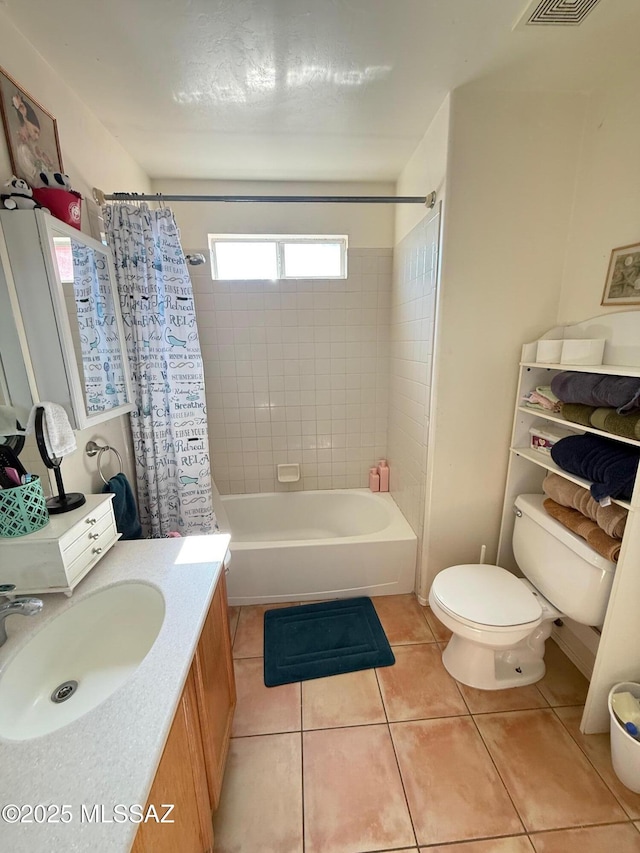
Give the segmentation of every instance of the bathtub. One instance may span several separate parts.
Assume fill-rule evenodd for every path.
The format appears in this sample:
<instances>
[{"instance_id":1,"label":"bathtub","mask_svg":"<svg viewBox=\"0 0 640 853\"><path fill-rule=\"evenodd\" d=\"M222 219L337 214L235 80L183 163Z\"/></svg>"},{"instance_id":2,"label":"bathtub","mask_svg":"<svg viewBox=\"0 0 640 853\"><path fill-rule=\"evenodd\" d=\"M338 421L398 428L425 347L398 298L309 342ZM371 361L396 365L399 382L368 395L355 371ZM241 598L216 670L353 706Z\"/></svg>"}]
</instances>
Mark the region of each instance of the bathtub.
<instances>
[{"instance_id":1,"label":"bathtub","mask_svg":"<svg viewBox=\"0 0 640 853\"><path fill-rule=\"evenodd\" d=\"M216 499L218 522L221 529L231 534L231 559L227 578L229 603L235 605L292 601L311 601L334 597L407 593L414 590L417 543L415 534L388 493L373 493L365 489L351 489L220 496Z\"/></svg>"}]
</instances>

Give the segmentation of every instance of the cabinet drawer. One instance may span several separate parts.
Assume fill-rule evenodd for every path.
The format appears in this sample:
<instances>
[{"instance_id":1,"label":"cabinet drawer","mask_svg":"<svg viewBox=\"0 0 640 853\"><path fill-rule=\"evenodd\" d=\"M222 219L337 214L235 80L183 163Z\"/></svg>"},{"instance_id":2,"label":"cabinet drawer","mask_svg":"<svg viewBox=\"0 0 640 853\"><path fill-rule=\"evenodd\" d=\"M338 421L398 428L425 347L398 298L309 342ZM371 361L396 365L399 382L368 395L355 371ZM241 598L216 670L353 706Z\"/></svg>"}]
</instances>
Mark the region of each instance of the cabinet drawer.
<instances>
[{"instance_id":1,"label":"cabinet drawer","mask_svg":"<svg viewBox=\"0 0 640 853\"><path fill-rule=\"evenodd\" d=\"M67 545L63 545L62 556L64 564L68 566L91 545L96 545L102 537L103 533L114 526L113 514L109 511L98 518L95 524L84 526L81 531L81 535ZM94 518L93 514L90 518Z\"/></svg>"},{"instance_id":2,"label":"cabinet drawer","mask_svg":"<svg viewBox=\"0 0 640 853\"><path fill-rule=\"evenodd\" d=\"M69 584L73 584L76 579L85 573L88 568L98 562L113 544L118 540L119 536L115 525L111 524L101 533L99 539L93 541L91 545L87 548L72 562L66 564L66 572Z\"/></svg>"},{"instance_id":3,"label":"cabinet drawer","mask_svg":"<svg viewBox=\"0 0 640 853\"><path fill-rule=\"evenodd\" d=\"M77 541L81 540L85 542L81 550L86 546L86 538L88 534L94 532L95 528L109 518L113 518L112 506L112 502L109 500L100 504L89 511L67 531L64 535L60 537L60 545L63 556ZM78 554L76 553L72 559Z\"/></svg>"}]
</instances>

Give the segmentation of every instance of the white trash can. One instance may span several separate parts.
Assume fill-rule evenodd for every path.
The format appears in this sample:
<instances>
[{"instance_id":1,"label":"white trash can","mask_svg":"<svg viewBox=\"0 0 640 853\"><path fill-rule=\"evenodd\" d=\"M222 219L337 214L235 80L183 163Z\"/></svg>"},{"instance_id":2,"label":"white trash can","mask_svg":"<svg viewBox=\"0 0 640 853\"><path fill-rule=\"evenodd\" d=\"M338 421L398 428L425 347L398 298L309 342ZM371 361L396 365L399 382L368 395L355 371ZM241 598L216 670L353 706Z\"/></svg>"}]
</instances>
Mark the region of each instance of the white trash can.
<instances>
[{"instance_id":1,"label":"white trash can","mask_svg":"<svg viewBox=\"0 0 640 853\"><path fill-rule=\"evenodd\" d=\"M608 705L610 717L610 731L611 753L613 768L620 781L628 788L636 793L640 793L640 741L631 736L622 726L615 715L612 706L612 696L617 693L628 692L640 700L640 684L633 682L622 682L613 686L608 697Z\"/></svg>"}]
</instances>

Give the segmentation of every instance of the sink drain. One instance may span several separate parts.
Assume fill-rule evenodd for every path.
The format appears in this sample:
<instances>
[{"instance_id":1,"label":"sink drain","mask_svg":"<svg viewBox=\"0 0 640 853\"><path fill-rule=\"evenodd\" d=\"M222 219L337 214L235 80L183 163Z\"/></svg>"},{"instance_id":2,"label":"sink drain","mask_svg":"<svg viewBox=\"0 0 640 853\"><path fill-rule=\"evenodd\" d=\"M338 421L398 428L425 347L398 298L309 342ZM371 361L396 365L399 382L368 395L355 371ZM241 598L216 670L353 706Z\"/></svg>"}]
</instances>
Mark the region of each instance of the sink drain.
<instances>
[{"instance_id":1,"label":"sink drain","mask_svg":"<svg viewBox=\"0 0 640 853\"><path fill-rule=\"evenodd\" d=\"M69 699L75 692L78 686L78 682L74 680L70 680L62 683L51 693L51 701L57 704L61 703Z\"/></svg>"}]
</instances>

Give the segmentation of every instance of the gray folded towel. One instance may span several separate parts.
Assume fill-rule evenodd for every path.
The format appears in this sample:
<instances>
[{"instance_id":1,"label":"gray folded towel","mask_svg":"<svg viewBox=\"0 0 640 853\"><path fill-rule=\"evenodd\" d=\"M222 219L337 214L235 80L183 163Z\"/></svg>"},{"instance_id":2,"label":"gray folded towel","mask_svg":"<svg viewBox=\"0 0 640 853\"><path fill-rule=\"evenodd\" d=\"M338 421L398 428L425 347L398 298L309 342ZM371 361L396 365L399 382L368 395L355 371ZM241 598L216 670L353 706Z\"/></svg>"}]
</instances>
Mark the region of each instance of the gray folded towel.
<instances>
[{"instance_id":1,"label":"gray folded towel","mask_svg":"<svg viewBox=\"0 0 640 853\"><path fill-rule=\"evenodd\" d=\"M620 415L640 408L640 378L624 376L617 376L569 371L564 371L554 376L551 382L551 388L554 394L564 403L572 403L598 407L608 407L615 408Z\"/></svg>"}]
</instances>

